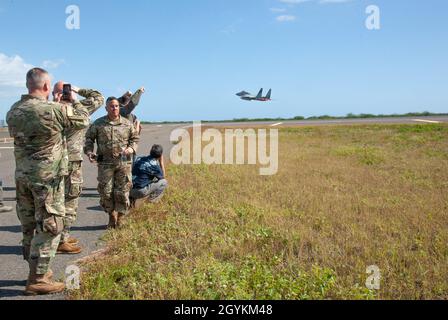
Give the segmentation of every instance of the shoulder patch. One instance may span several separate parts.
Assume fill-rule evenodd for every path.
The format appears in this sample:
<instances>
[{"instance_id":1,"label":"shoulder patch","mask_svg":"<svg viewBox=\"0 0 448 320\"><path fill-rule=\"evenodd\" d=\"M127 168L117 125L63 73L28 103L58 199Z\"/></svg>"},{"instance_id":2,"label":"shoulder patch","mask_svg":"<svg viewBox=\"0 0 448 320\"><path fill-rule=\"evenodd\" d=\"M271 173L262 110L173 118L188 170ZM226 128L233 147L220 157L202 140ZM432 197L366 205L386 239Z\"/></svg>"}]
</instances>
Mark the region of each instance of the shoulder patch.
<instances>
[{"instance_id":1,"label":"shoulder patch","mask_svg":"<svg viewBox=\"0 0 448 320\"><path fill-rule=\"evenodd\" d=\"M73 107L69 105L67 105L66 108L67 112L67 116L69 117L73 117L74 115Z\"/></svg>"}]
</instances>

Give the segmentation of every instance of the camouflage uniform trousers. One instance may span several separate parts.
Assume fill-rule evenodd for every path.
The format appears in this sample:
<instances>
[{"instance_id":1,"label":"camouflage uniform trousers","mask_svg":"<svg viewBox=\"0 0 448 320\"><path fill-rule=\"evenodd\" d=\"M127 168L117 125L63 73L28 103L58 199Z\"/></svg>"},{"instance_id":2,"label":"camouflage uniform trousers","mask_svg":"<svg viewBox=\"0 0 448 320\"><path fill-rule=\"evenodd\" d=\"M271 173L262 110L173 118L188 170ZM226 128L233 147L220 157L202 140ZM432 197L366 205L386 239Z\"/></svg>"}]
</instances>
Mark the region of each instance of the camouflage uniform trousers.
<instances>
[{"instance_id":1,"label":"camouflage uniform trousers","mask_svg":"<svg viewBox=\"0 0 448 320\"><path fill-rule=\"evenodd\" d=\"M77 215L79 203L79 198L81 194L83 185L82 161L70 161L68 168L68 176L65 177L65 208L64 229L61 235L61 243L63 243L69 239L70 235L70 229L75 223L77 219Z\"/></svg>"},{"instance_id":2,"label":"camouflage uniform trousers","mask_svg":"<svg viewBox=\"0 0 448 320\"><path fill-rule=\"evenodd\" d=\"M61 234L63 227L63 219L65 214L64 203L64 178L57 177L52 182L45 184L31 182L27 179L16 179L17 207L17 214L22 226L23 238L22 245L30 247L30 259L37 260L37 274L44 274L48 272L52 261L55 257Z\"/></svg>"},{"instance_id":3,"label":"camouflage uniform trousers","mask_svg":"<svg viewBox=\"0 0 448 320\"><path fill-rule=\"evenodd\" d=\"M132 187L131 163L124 164L98 164L98 191L101 197L100 204L106 213L111 214L115 211L117 213L126 215L128 213L130 206L129 194Z\"/></svg>"}]
</instances>

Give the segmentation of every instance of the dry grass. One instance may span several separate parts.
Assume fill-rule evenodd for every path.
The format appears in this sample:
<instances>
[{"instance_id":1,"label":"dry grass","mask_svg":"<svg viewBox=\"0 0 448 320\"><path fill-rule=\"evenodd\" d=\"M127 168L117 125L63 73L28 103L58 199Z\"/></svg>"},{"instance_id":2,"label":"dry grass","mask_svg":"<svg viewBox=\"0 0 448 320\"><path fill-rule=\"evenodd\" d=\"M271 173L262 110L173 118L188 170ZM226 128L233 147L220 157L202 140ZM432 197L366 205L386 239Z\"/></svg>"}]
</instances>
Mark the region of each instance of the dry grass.
<instances>
[{"instance_id":1,"label":"dry grass","mask_svg":"<svg viewBox=\"0 0 448 320\"><path fill-rule=\"evenodd\" d=\"M278 175L271 177L258 176L258 167L246 166L169 166L170 189L162 203L156 206L149 205L133 213L126 228L107 235L112 251L107 257L88 266L89 272L84 274L82 290L74 294L73 298L94 299L379 299L448 299L448 125L378 125L374 126L345 126L281 129L280 134L280 158ZM383 277L379 292L365 289L366 269L368 265L379 265Z\"/></svg>"}]
</instances>

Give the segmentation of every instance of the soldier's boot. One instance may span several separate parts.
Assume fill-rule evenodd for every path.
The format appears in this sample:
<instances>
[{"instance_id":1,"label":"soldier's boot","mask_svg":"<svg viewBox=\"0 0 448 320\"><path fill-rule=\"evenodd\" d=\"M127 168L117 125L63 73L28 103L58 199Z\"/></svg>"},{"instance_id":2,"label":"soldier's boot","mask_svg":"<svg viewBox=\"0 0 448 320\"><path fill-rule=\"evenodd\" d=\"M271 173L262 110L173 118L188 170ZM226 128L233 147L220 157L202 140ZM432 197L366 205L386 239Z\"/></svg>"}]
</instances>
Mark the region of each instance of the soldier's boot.
<instances>
[{"instance_id":1,"label":"soldier's boot","mask_svg":"<svg viewBox=\"0 0 448 320\"><path fill-rule=\"evenodd\" d=\"M22 249L23 256L24 260L28 262L30 258L30 253L31 247L29 246L23 246Z\"/></svg>"},{"instance_id":2,"label":"soldier's boot","mask_svg":"<svg viewBox=\"0 0 448 320\"><path fill-rule=\"evenodd\" d=\"M31 246L23 246L22 249L23 257L25 261L29 262L30 258L30 256ZM53 276L53 271L51 270L49 270L46 274L47 277L51 279ZM27 282L27 287L28 285L28 280Z\"/></svg>"},{"instance_id":3,"label":"soldier's boot","mask_svg":"<svg viewBox=\"0 0 448 320\"><path fill-rule=\"evenodd\" d=\"M52 280L53 276L54 275L52 270L50 268L47 273L45 275L46 278Z\"/></svg>"},{"instance_id":4,"label":"soldier's boot","mask_svg":"<svg viewBox=\"0 0 448 320\"><path fill-rule=\"evenodd\" d=\"M0 213L4 213L13 211L13 208L8 206L6 206L2 204L0 204Z\"/></svg>"},{"instance_id":5,"label":"soldier's boot","mask_svg":"<svg viewBox=\"0 0 448 320\"><path fill-rule=\"evenodd\" d=\"M109 215L109 223L107 227L109 229L115 229L117 226L118 217L118 213L114 211L114 212Z\"/></svg>"},{"instance_id":6,"label":"soldier's boot","mask_svg":"<svg viewBox=\"0 0 448 320\"><path fill-rule=\"evenodd\" d=\"M72 245L76 245L75 246L79 244L79 240L75 238L70 236L69 238L64 241L61 241L61 245L64 242L68 243Z\"/></svg>"},{"instance_id":7,"label":"soldier's boot","mask_svg":"<svg viewBox=\"0 0 448 320\"><path fill-rule=\"evenodd\" d=\"M125 215L123 214L118 214L117 223L116 222L116 227L119 228L123 227L126 224L124 223Z\"/></svg>"},{"instance_id":8,"label":"soldier's boot","mask_svg":"<svg viewBox=\"0 0 448 320\"><path fill-rule=\"evenodd\" d=\"M144 205L147 201L148 198L142 198L140 199L136 199L134 200L134 204L133 209L138 209Z\"/></svg>"},{"instance_id":9,"label":"soldier's boot","mask_svg":"<svg viewBox=\"0 0 448 320\"><path fill-rule=\"evenodd\" d=\"M79 244L79 240L73 237L69 237L66 242L72 245L76 245L75 246Z\"/></svg>"},{"instance_id":10,"label":"soldier's boot","mask_svg":"<svg viewBox=\"0 0 448 320\"><path fill-rule=\"evenodd\" d=\"M82 252L82 248L80 246L71 244L67 242L63 242L65 243L60 243L57 250L57 254L78 254Z\"/></svg>"},{"instance_id":11,"label":"soldier's boot","mask_svg":"<svg viewBox=\"0 0 448 320\"><path fill-rule=\"evenodd\" d=\"M54 274L52 270L50 268L47 273L45 275L46 278L51 280L52 279ZM30 279L28 279L26 284L27 288L30 284Z\"/></svg>"},{"instance_id":12,"label":"soldier's boot","mask_svg":"<svg viewBox=\"0 0 448 320\"><path fill-rule=\"evenodd\" d=\"M56 282L51 279L52 275L50 276L49 272L43 275L37 274L37 259L30 259L29 263L30 267L30 272L25 292L25 295L33 296L34 295L42 295L58 293L64 291L65 287L64 283Z\"/></svg>"}]
</instances>

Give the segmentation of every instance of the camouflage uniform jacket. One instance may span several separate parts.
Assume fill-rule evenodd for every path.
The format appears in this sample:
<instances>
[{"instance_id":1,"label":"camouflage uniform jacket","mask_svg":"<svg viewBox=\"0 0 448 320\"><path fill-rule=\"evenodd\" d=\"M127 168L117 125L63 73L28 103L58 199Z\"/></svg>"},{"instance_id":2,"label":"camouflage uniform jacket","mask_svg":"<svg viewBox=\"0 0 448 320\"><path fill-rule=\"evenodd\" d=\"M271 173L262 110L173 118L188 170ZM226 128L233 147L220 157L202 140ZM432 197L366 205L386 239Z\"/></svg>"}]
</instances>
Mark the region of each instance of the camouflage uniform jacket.
<instances>
[{"instance_id":1,"label":"camouflage uniform jacket","mask_svg":"<svg viewBox=\"0 0 448 320\"><path fill-rule=\"evenodd\" d=\"M106 116L99 119L92 124L88 130L86 136L86 140L84 150L85 154L93 153L95 141L98 146L97 154L99 163L107 163L114 164L121 159L120 158L122 151L127 148L132 148L136 154L137 150L137 146L139 139L138 133L133 124L128 120L120 116L120 118L116 121L112 121Z\"/></svg>"},{"instance_id":2,"label":"camouflage uniform jacket","mask_svg":"<svg viewBox=\"0 0 448 320\"><path fill-rule=\"evenodd\" d=\"M66 170L68 165L64 143L64 130L69 129L81 130L87 127L89 123L89 114L85 107L81 105L75 109L70 105L64 105L29 95L24 95L21 100L15 103L7 114L7 120L10 136L14 138L16 165L16 179L22 179L24 178L33 183L41 183L45 184L52 181L57 177L63 175Z\"/></svg>"},{"instance_id":3,"label":"camouflage uniform jacket","mask_svg":"<svg viewBox=\"0 0 448 320\"><path fill-rule=\"evenodd\" d=\"M83 149L86 130L76 130L72 128L65 131L68 153L68 160L72 162L73 161L83 161L82 153ZM87 110L90 116L91 115L96 112L104 103L104 97L98 91L86 89L82 89L77 93L86 99L73 103L73 107L76 109L79 108L79 105L83 105Z\"/></svg>"}]
</instances>

